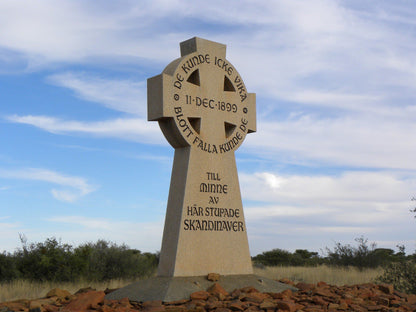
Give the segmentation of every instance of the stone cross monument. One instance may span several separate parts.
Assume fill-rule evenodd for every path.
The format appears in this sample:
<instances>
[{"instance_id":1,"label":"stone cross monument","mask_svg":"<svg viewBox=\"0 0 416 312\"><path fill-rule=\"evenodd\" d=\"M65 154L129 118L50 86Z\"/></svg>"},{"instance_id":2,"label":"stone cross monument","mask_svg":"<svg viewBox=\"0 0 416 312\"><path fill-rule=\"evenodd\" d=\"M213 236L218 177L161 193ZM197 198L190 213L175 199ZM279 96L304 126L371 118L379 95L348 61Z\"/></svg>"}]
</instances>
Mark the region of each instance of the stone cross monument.
<instances>
[{"instance_id":1,"label":"stone cross monument","mask_svg":"<svg viewBox=\"0 0 416 312\"><path fill-rule=\"evenodd\" d=\"M106 295L108 300L126 298L139 302L144 301L161 300L166 302L187 299L194 292L208 289L215 283L207 278L208 273L217 273L221 275L218 283L228 292L250 285L261 292L279 292L292 287L267 278L253 275L235 158L234 154L248 133L256 131L256 113L255 94L248 93L241 77L237 71L226 58L226 45L195 37L180 44L181 57L170 63L160 75L148 79L148 119L158 122L166 138L175 149L175 153L158 272L158 276L138 281Z\"/></svg>"},{"instance_id":2,"label":"stone cross monument","mask_svg":"<svg viewBox=\"0 0 416 312\"><path fill-rule=\"evenodd\" d=\"M218 43L196 37L180 43L181 57L170 63L160 75L148 79L148 120L158 122L165 137L175 149L174 160L158 272L158 276L199 276L214 272L223 275L252 274L252 268L235 158L235 152L242 143L248 133L256 131L256 114L255 93L248 93L244 83L238 72L226 58L226 46Z\"/></svg>"}]
</instances>

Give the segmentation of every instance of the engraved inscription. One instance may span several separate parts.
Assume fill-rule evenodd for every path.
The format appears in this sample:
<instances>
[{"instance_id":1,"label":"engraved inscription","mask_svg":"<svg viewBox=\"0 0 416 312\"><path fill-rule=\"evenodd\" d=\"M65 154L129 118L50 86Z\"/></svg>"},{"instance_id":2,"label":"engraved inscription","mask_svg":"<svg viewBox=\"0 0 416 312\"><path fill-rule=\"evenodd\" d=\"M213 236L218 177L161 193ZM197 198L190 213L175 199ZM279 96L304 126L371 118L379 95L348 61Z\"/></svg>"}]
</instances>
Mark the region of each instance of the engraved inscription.
<instances>
[{"instance_id":1,"label":"engraved inscription","mask_svg":"<svg viewBox=\"0 0 416 312\"><path fill-rule=\"evenodd\" d=\"M186 231L225 231L236 232L245 231L243 221L239 220L240 216L240 208L232 208L208 206L203 207L196 204L186 206L186 217L183 222L183 229ZM225 183L220 183L222 179L218 172L206 172L206 181L201 182L199 186L199 193L211 193L219 196L209 196L208 205L216 205L220 203L220 196L228 196L229 189L229 185Z\"/></svg>"}]
</instances>

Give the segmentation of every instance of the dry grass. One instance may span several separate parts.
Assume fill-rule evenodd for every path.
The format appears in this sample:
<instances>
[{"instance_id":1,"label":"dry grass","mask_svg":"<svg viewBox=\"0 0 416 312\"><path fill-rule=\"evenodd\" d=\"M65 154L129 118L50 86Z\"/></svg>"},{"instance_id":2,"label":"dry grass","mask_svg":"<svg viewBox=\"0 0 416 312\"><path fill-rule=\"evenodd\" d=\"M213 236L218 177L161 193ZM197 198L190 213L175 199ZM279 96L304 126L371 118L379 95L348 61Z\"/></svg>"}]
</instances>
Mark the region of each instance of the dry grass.
<instances>
[{"instance_id":1,"label":"dry grass","mask_svg":"<svg viewBox=\"0 0 416 312\"><path fill-rule=\"evenodd\" d=\"M317 267L267 267L264 269L254 268L255 274L274 279L288 278L293 281L298 282L315 283L322 281L338 286L368 283L373 281L376 277L381 275L383 271L381 268L375 269L367 269L360 271L354 267L342 268L338 268L326 266L319 266ZM95 283L88 282L66 283L53 283L49 282L39 283L19 280L9 283L0 283L0 302L22 299L32 299L44 297L48 291L54 288L58 288L67 290L72 293L82 288L91 287L99 290L119 288L134 282L130 280L122 280L118 279L107 282Z\"/></svg>"},{"instance_id":2,"label":"dry grass","mask_svg":"<svg viewBox=\"0 0 416 312\"><path fill-rule=\"evenodd\" d=\"M65 289L72 293L73 293L82 288L91 287L98 290L103 290L107 288L111 289L123 287L133 282L134 281L116 279L106 282L85 282L63 283L41 282L33 282L22 280L18 280L8 283L0 283L0 302L10 301L20 299L33 299L45 297L48 291L55 288Z\"/></svg>"},{"instance_id":3,"label":"dry grass","mask_svg":"<svg viewBox=\"0 0 416 312\"><path fill-rule=\"evenodd\" d=\"M267 267L263 269L258 268L254 268L255 274L274 279L288 278L288 279L296 282L317 283L323 281L329 284L338 286L360 284L372 282L383 273L383 268L369 269L365 269L361 271L354 267L332 267L324 265L315 267Z\"/></svg>"}]
</instances>

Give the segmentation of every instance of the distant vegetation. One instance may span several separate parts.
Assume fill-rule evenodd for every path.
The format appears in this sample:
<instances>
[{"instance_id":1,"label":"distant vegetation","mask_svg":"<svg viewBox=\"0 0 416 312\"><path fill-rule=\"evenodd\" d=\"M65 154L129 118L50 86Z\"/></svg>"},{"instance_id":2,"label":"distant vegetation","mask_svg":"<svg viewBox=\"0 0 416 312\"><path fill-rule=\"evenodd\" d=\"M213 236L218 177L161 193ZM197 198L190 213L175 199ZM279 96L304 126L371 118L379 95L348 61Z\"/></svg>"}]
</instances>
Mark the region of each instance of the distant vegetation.
<instances>
[{"instance_id":1,"label":"distant vegetation","mask_svg":"<svg viewBox=\"0 0 416 312\"><path fill-rule=\"evenodd\" d=\"M24 280L36 282L72 282L81 281L100 282L118 279L127 279L131 280L153 275L157 267L159 257L158 253L143 253L139 250L131 249L126 245L119 245L101 239L94 243L87 243L76 247L63 243L55 238L48 238L45 242L29 244L24 236L21 236L22 246L13 253L0 252L0 282L9 282L17 280ZM317 253L303 249L299 249L294 252L278 249L266 251L252 258L254 266L258 269L269 267L315 267L319 266L345 268L353 267L358 270L380 269L384 273L377 278L378 282L391 283L399 290L409 293L416 293L416 253L412 255L406 255L404 246L398 246L397 252L391 249L377 248L375 244L368 244L368 240L362 237L356 239L357 246L337 244L332 248L326 248L322 256Z\"/></svg>"},{"instance_id":2,"label":"distant vegetation","mask_svg":"<svg viewBox=\"0 0 416 312\"><path fill-rule=\"evenodd\" d=\"M127 278L131 279L141 277L146 277L152 275L155 271L158 261L158 254L148 253L142 253L138 250L134 249L130 249L127 245L119 245L103 240L99 240L95 243L86 243L75 248L69 244L65 244L55 238L48 238L44 243L34 243L28 244L26 238L21 236L22 247L18 249L13 253L0 252L0 282L22 279L39 282L49 281L56 282L63 282L80 280L93 281L104 281L119 278Z\"/></svg>"},{"instance_id":3,"label":"distant vegetation","mask_svg":"<svg viewBox=\"0 0 416 312\"><path fill-rule=\"evenodd\" d=\"M343 266L352 266L360 269L369 268L374 268L387 265L394 262L400 262L408 260L415 260L415 255L406 256L404 246L398 246L398 253L391 249L381 248L377 248L375 243L369 244L367 239L362 237L355 239L357 246L353 246L349 244L343 245L340 243L336 243L333 249L325 248L325 256L321 256L316 252L312 252L302 249L298 249L293 253L280 249L275 249L261 253L253 258L254 265L275 266L313 266L320 265Z\"/></svg>"},{"instance_id":4,"label":"distant vegetation","mask_svg":"<svg viewBox=\"0 0 416 312\"><path fill-rule=\"evenodd\" d=\"M336 243L334 249L326 248L326 256L319 256L317 252L310 252L307 250L299 249L292 253L288 251L280 249L275 249L261 253L253 258L254 266L259 268L273 266L298 266L305 267L323 265L334 267L354 267L360 270L383 267L384 273L375 280L379 282L393 284L395 288L403 292L416 294L416 253L410 255L406 255L404 246L398 246L398 253L391 249L381 248L376 248L375 242L369 245L367 239L361 237L356 239L357 246L347 245Z\"/></svg>"}]
</instances>

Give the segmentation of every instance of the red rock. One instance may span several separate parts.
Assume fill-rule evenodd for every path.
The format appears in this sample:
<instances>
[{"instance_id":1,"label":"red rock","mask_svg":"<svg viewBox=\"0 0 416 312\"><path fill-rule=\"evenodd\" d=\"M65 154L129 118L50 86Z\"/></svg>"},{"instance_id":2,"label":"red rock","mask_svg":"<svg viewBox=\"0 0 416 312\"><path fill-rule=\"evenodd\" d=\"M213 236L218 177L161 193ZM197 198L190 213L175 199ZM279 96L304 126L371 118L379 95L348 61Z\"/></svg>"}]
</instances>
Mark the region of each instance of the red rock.
<instances>
[{"instance_id":1,"label":"red rock","mask_svg":"<svg viewBox=\"0 0 416 312\"><path fill-rule=\"evenodd\" d=\"M260 303L264 301L266 299L270 299L272 298L269 294L265 293L258 293L254 292L252 293L248 293L240 300L245 301L247 301L256 303Z\"/></svg>"},{"instance_id":2,"label":"red rock","mask_svg":"<svg viewBox=\"0 0 416 312\"><path fill-rule=\"evenodd\" d=\"M206 309L211 310L219 308L221 308L225 307L223 301L219 301L219 300L217 301L207 301L207 304L205 306Z\"/></svg>"},{"instance_id":3,"label":"red rock","mask_svg":"<svg viewBox=\"0 0 416 312\"><path fill-rule=\"evenodd\" d=\"M183 305L183 304L188 302L190 300L186 299L182 299L184 300L178 300L164 303L167 305Z\"/></svg>"},{"instance_id":4,"label":"red rock","mask_svg":"<svg viewBox=\"0 0 416 312\"><path fill-rule=\"evenodd\" d=\"M184 312L186 311L186 307L182 305L178 305L180 306L169 306L165 307L165 311L168 312Z\"/></svg>"},{"instance_id":5,"label":"red rock","mask_svg":"<svg viewBox=\"0 0 416 312\"><path fill-rule=\"evenodd\" d=\"M295 283L292 281L286 278L283 278L279 280L279 282L290 285L295 286Z\"/></svg>"},{"instance_id":6,"label":"red rock","mask_svg":"<svg viewBox=\"0 0 416 312\"><path fill-rule=\"evenodd\" d=\"M92 308L94 306L96 306L104 301L105 294L104 291L88 291L90 292L80 293L62 309L62 312L80 312L85 311Z\"/></svg>"},{"instance_id":7,"label":"red rock","mask_svg":"<svg viewBox=\"0 0 416 312\"><path fill-rule=\"evenodd\" d=\"M314 297L313 297L312 301L316 304L322 306L322 307L326 307L328 304L329 303L322 298L323 297L316 296Z\"/></svg>"},{"instance_id":8,"label":"red rock","mask_svg":"<svg viewBox=\"0 0 416 312\"><path fill-rule=\"evenodd\" d=\"M367 312L367 309L366 308L359 306L361 305L352 304L350 305L351 311L362 312Z\"/></svg>"},{"instance_id":9,"label":"red rock","mask_svg":"<svg viewBox=\"0 0 416 312\"><path fill-rule=\"evenodd\" d=\"M29 303L29 310L38 308L42 308L45 305L55 305L57 297L50 297L52 298L47 298L32 300Z\"/></svg>"},{"instance_id":10,"label":"red rock","mask_svg":"<svg viewBox=\"0 0 416 312\"><path fill-rule=\"evenodd\" d=\"M335 310L339 309L340 305L335 303L329 303L327 307L329 311L330 310Z\"/></svg>"},{"instance_id":11,"label":"red rock","mask_svg":"<svg viewBox=\"0 0 416 312\"><path fill-rule=\"evenodd\" d=\"M317 287L327 287L328 285L328 284L322 281L321 281L317 283Z\"/></svg>"},{"instance_id":12,"label":"red rock","mask_svg":"<svg viewBox=\"0 0 416 312\"><path fill-rule=\"evenodd\" d=\"M272 302L274 301L268 300L266 300L262 302L259 307L262 309L266 310L271 309L277 308L276 307L276 303Z\"/></svg>"},{"instance_id":13,"label":"red rock","mask_svg":"<svg viewBox=\"0 0 416 312\"><path fill-rule=\"evenodd\" d=\"M165 311L165 306L163 306L162 301L158 300L153 300L155 301L147 301L143 302L142 307L143 305L143 311L148 312L161 312Z\"/></svg>"},{"instance_id":14,"label":"red rock","mask_svg":"<svg viewBox=\"0 0 416 312\"><path fill-rule=\"evenodd\" d=\"M349 306L346 302L341 302L343 303L339 303L339 305L338 309L341 310L346 310L350 307Z\"/></svg>"},{"instance_id":15,"label":"red rock","mask_svg":"<svg viewBox=\"0 0 416 312\"><path fill-rule=\"evenodd\" d=\"M210 295L210 293L206 291L199 291L192 293L190 296L191 299L194 300L207 300Z\"/></svg>"},{"instance_id":16,"label":"red rock","mask_svg":"<svg viewBox=\"0 0 416 312\"><path fill-rule=\"evenodd\" d=\"M210 273L207 275L207 279L210 281L214 281L215 282L219 280L220 278L220 274L216 273Z\"/></svg>"},{"instance_id":17,"label":"red rock","mask_svg":"<svg viewBox=\"0 0 416 312\"><path fill-rule=\"evenodd\" d=\"M53 297L57 297L61 299L69 298L71 295L71 293L69 291L60 289L59 288L55 288L51 290L46 294L47 299L48 298Z\"/></svg>"},{"instance_id":18,"label":"red rock","mask_svg":"<svg viewBox=\"0 0 416 312\"><path fill-rule=\"evenodd\" d=\"M84 287L86 288L82 288L78 290L75 294L76 295L82 293L90 292L91 291L95 291L97 290L91 287Z\"/></svg>"},{"instance_id":19,"label":"red rock","mask_svg":"<svg viewBox=\"0 0 416 312\"><path fill-rule=\"evenodd\" d=\"M126 297L119 300L119 302L120 306L130 308L132 307L128 298Z\"/></svg>"},{"instance_id":20,"label":"red rock","mask_svg":"<svg viewBox=\"0 0 416 312\"><path fill-rule=\"evenodd\" d=\"M390 302L389 298L385 297L377 297L376 299L376 303L380 305L382 305L388 307L390 303Z\"/></svg>"},{"instance_id":21,"label":"red rock","mask_svg":"<svg viewBox=\"0 0 416 312\"><path fill-rule=\"evenodd\" d=\"M98 311L101 312L113 312L114 308L115 307L111 307L107 305L103 305Z\"/></svg>"},{"instance_id":22,"label":"red rock","mask_svg":"<svg viewBox=\"0 0 416 312\"><path fill-rule=\"evenodd\" d=\"M144 308L148 307L163 306L162 301L158 300L155 300L151 301L146 301L142 303L144 304L142 304Z\"/></svg>"},{"instance_id":23,"label":"red rock","mask_svg":"<svg viewBox=\"0 0 416 312\"><path fill-rule=\"evenodd\" d=\"M230 309L226 308L219 308L214 311L218 312L232 312Z\"/></svg>"},{"instance_id":24,"label":"red rock","mask_svg":"<svg viewBox=\"0 0 416 312\"><path fill-rule=\"evenodd\" d=\"M301 311L308 312L322 312L326 311L326 310L320 307L316 306L310 306L305 308Z\"/></svg>"},{"instance_id":25,"label":"red rock","mask_svg":"<svg viewBox=\"0 0 416 312\"><path fill-rule=\"evenodd\" d=\"M248 306L247 304L240 301L241 300L237 300L232 302L228 305L228 309L229 308L234 311L244 311Z\"/></svg>"},{"instance_id":26,"label":"red rock","mask_svg":"<svg viewBox=\"0 0 416 312\"><path fill-rule=\"evenodd\" d=\"M234 299L239 298L239 297L241 294L241 290L237 289L236 289L229 295Z\"/></svg>"},{"instance_id":27,"label":"red rock","mask_svg":"<svg viewBox=\"0 0 416 312\"><path fill-rule=\"evenodd\" d=\"M394 289L393 285L387 284L380 284L378 287L381 291L387 294L393 294L394 290Z\"/></svg>"},{"instance_id":28,"label":"red rock","mask_svg":"<svg viewBox=\"0 0 416 312\"><path fill-rule=\"evenodd\" d=\"M321 297L334 298L338 296L333 293L328 289L325 289L319 288L315 290L314 293L316 295L323 296Z\"/></svg>"},{"instance_id":29,"label":"red rock","mask_svg":"<svg viewBox=\"0 0 416 312\"><path fill-rule=\"evenodd\" d=\"M406 299L407 303L409 303L411 305L415 305L416 303L416 295L412 294L413 295L408 295Z\"/></svg>"},{"instance_id":30,"label":"red rock","mask_svg":"<svg viewBox=\"0 0 416 312\"><path fill-rule=\"evenodd\" d=\"M46 312L58 312L60 308L60 307L53 305L49 305L47 304L43 306L43 310Z\"/></svg>"},{"instance_id":31,"label":"red rock","mask_svg":"<svg viewBox=\"0 0 416 312\"><path fill-rule=\"evenodd\" d=\"M368 311L387 311L388 309L386 307L379 305L367 305L366 307Z\"/></svg>"},{"instance_id":32,"label":"red rock","mask_svg":"<svg viewBox=\"0 0 416 312\"><path fill-rule=\"evenodd\" d=\"M207 301L203 300L192 300L191 302L193 305L194 303L196 307L202 306L200 307L202 307L206 305Z\"/></svg>"},{"instance_id":33,"label":"red rock","mask_svg":"<svg viewBox=\"0 0 416 312\"><path fill-rule=\"evenodd\" d=\"M110 309L112 310L108 310L106 311L113 312L130 312L130 309L126 308L127 307L123 307L117 306L119 307L114 307ZM100 310L102 308L101 306Z\"/></svg>"},{"instance_id":34,"label":"red rock","mask_svg":"<svg viewBox=\"0 0 416 312\"><path fill-rule=\"evenodd\" d=\"M246 293L258 293L259 291L255 288L251 286L246 287L242 288L241 287L241 292Z\"/></svg>"},{"instance_id":35,"label":"red rock","mask_svg":"<svg viewBox=\"0 0 416 312\"><path fill-rule=\"evenodd\" d=\"M277 301L276 304L277 308L282 310L292 312L296 311L297 308L295 303L288 301Z\"/></svg>"},{"instance_id":36,"label":"red rock","mask_svg":"<svg viewBox=\"0 0 416 312\"><path fill-rule=\"evenodd\" d=\"M291 298L293 295L293 293L291 289L287 289L282 292L281 293L284 297Z\"/></svg>"},{"instance_id":37,"label":"red rock","mask_svg":"<svg viewBox=\"0 0 416 312\"><path fill-rule=\"evenodd\" d=\"M309 284L301 282L300 282L296 284L295 287L302 291L309 291L314 289L316 287L312 284Z\"/></svg>"},{"instance_id":38,"label":"red rock","mask_svg":"<svg viewBox=\"0 0 416 312\"><path fill-rule=\"evenodd\" d=\"M212 286L207 289L208 292L214 295L222 294L224 296L228 296L229 294L220 284L216 283L215 282Z\"/></svg>"}]
</instances>

